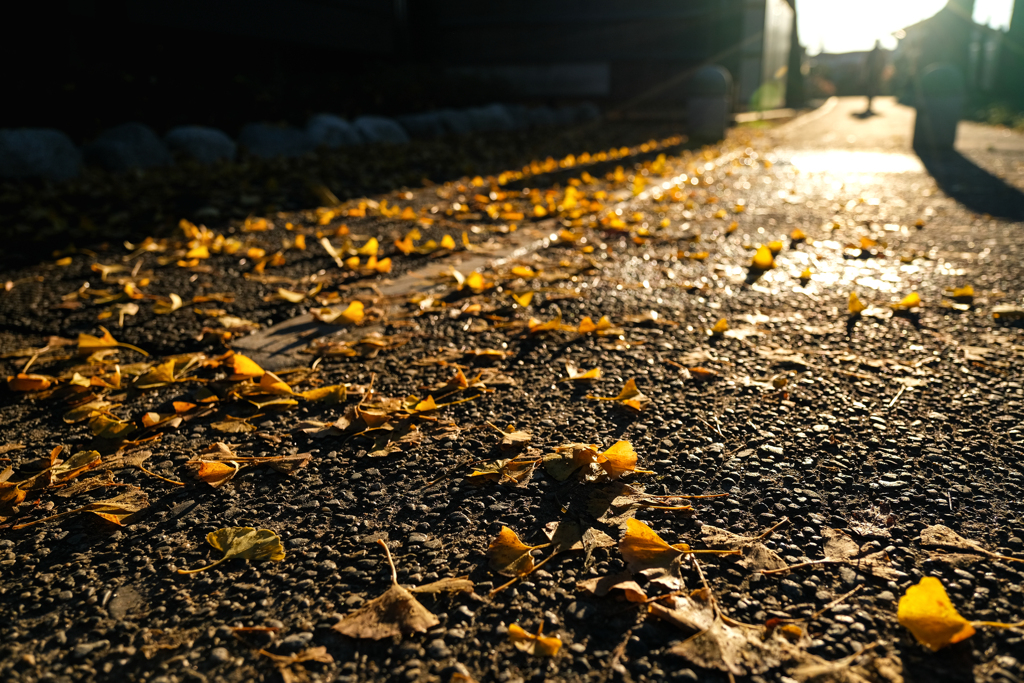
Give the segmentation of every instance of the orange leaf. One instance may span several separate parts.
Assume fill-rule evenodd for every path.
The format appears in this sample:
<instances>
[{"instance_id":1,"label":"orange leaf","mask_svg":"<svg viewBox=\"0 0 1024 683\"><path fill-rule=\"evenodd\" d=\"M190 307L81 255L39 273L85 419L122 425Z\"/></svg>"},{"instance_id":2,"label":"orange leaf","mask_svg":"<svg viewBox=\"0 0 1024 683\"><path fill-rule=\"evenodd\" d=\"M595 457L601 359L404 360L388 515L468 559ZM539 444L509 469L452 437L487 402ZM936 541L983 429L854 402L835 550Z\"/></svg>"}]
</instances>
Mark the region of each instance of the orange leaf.
<instances>
[{"instance_id":1,"label":"orange leaf","mask_svg":"<svg viewBox=\"0 0 1024 683\"><path fill-rule=\"evenodd\" d=\"M33 374L19 373L15 376L11 376L7 378L8 388L13 391L22 392L31 392L44 390L48 388L52 385L52 378L43 375Z\"/></svg>"},{"instance_id":2,"label":"orange leaf","mask_svg":"<svg viewBox=\"0 0 1024 683\"><path fill-rule=\"evenodd\" d=\"M232 357L232 366L233 374L229 376L229 380L236 381L262 377L265 372L256 362L243 355L235 353Z\"/></svg>"}]
</instances>

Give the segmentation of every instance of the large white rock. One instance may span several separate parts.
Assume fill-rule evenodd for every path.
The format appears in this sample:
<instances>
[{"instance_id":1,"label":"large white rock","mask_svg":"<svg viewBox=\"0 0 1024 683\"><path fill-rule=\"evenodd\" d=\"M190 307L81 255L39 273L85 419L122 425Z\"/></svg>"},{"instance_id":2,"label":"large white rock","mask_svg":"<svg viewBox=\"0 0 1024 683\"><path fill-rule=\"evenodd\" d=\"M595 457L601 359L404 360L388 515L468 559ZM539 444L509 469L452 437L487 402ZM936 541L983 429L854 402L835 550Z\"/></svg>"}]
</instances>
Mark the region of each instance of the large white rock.
<instances>
[{"instance_id":1,"label":"large white rock","mask_svg":"<svg viewBox=\"0 0 1024 683\"><path fill-rule=\"evenodd\" d=\"M70 138L60 131L51 129L24 129L0 129L0 177L15 180L39 178L60 181L76 177L80 172L82 161L82 155Z\"/></svg>"},{"instance_id":2,"label":"large white rock","mask_svg":"<svg viewBox=\"0 0 1024 683\"><path fill-rule=\"evenodd\" d=\"M409 142L409 136L399 123L393 119L379 116L364 116L356 119L353 124L356 129L367 142L374 143L401 144Z\"/></svg>"},{"instance_id":3,"label":"large white rock","mask_svg":"<svg viewBox=\"0 0 1024 683\"><path fill-rule=\"evenodd\" d=\"M239 144L255 156L265 159L279 157L293 158L301 156L314 150L316 145L311 136L304 130L288 127L283 127L260 123L253 123L244 125L239 136Z\"/></svg>"},{"instance_id":4,"label":"large white rock","mask_svg":"<svg viewBox=\"0 0 1024 683\"><path fill-rule=\"evenodd\" d=\"M104 131L84 150L86 162L113 171L124 171L134 169L143 169L168 165L173 162L172 156L165 145L152 129L141 123L133 122L119 125Z\"/></svg>"},{"instance_id":5,"label":"large white rock","mask_svg":"<svg viewBox=\"0 0 1024 683\"><path fill-rule=\"evenodd\" d=\"M307 123L306 131L316 145L322 145L330 148L357 145L364 143L362 137L353 125L346 120L332 114L323 113L312 116Z\"/></svg>"},{"instance_id":6,"label":"large white rock","mask_svg":"<svg viewBox=\"0 0 1024 683\"><path fill-rule=\"evenodd\" d=\"M210 164L220 161L230 161L234 159L237 153L237 144L225 133L218 129L200 126L180 126L169 131L164 138L166 144L171 150L189 158L204 164Z\"/></svg>"},{"instance_id":7,"label":"large white rock","mask_svg":"<svg viewBox=\"0 0 1024 683\"><path fill-rule=\"evenodd\" d=\"M445 125L442 114L438 112L428 112L417 114L413 114L396 117L397 122L406 130L410 137L428 139L442 137L450 132Z\"/></svg>"}]
</instances>

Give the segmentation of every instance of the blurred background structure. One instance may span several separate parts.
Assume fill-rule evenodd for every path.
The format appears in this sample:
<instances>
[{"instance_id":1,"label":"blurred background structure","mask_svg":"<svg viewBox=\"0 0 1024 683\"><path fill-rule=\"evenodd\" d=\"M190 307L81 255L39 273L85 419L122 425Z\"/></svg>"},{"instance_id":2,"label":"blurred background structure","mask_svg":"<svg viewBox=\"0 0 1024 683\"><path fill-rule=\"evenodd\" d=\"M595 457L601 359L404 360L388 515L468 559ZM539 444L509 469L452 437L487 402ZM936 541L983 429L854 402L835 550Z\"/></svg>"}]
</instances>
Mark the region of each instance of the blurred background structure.
<instances>
[{"instance_id":1,"label":"blurred background structure","mask_svg":"<svg viewBox=\"0 0 1024 683\"><path fill-rule=\"evenodd\" d=\"M159 132L187 122L217 127L234 137L243 125L254 120L302 125L313 113L330 112L345 117L407 114L445 107L466 107L498 102L554 106L589 101L608 109L672 110L685 104L689 77L703 65L725 66L735 83L730 103L734 112L803 105L807 98L863 93L863 50L821 50L809 56L798 35L801 16L818 12L818 33L801 36L811 48L851 38L850 16L867 32L876 18L866 4L828 0L647 0L635 4L612 0L520 0L486 3L453 0L67 0L59 5L27 5L37 16L21 23L27 30L9 31L0 48L6 64L5 87L9 105L0 111L0 128L53 127L81 143L124 121L142 121ZM1009 0L907 0L887 10L889 18L911 16L916 6L920 20L884 36L865 36L864 51L879 37L896 42L885 74L888 91L909 98L916 75L935 60L952 63L964 73L973 107L1024 112L1024 1L990 27L984 13L991 7L1012 7Z\"/></svg>"},{"instance_id":2,"label":"blurred background structure","mask_svg":"<svg viewBox=\"0 0 1024 683\"><path fill-rule=\"evenodd\" d=\"M524 0L488 3L447 0L157 0L142 3L123 0L66 0L59 12L34 5L37 16L24 25L47 28L11 33L0 47L9 68L6 91L17 105L0 111L0 128L31 126L60 128L77 139L87 138L112 125L137 119L160 131L187 121L218 127L232 134L252 119L304 123L310 114L326 110L349 117L365 114L398 115L441 107L463 107L498 101L555 104L586 100L609 106L632 102L651 106L684 102L687 76L704 64L722 64L734 75L736 108L784 106L794 13L787 0L648 0L638 4L611 0Z\"/></svg>"}]
</instances>

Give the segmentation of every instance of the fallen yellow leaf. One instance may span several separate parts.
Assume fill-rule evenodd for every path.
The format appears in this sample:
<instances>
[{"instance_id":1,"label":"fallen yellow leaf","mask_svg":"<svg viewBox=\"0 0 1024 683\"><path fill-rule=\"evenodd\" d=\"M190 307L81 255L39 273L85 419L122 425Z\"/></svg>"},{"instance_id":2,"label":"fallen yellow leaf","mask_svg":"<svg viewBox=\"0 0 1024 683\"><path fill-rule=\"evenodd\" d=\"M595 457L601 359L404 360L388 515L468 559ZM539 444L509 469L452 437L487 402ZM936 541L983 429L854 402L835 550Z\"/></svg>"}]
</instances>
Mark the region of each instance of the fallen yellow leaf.
<instances>
[{"instance_id":1,"label":"fallen yellow leaf","mask_svg":"<svg viewBox=\"0 0 1024 683\"><path fill-rule=\"evenodd\" d=\"M925 576L921 579L917 585L911 586L899 601L897 613L899 623L911 631L919 643L934 651L969 638L975 633L975 629L971 623L959 614L951 602L940 580L934 577Z\"/></svg>"}]
</instances>

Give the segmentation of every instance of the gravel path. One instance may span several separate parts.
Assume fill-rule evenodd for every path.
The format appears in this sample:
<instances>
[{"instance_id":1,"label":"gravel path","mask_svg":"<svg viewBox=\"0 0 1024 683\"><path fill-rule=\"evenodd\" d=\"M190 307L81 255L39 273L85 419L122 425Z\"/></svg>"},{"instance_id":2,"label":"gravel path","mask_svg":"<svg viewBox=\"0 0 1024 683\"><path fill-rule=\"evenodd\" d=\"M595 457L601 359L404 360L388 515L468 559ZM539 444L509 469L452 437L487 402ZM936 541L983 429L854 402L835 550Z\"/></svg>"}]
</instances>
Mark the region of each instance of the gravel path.
<instances>
[{"instance_id":1,"label":"gravel path","mask_svg":"<svg viewBox=\"0 0 1024 683\"><path fill-rule=\"evenodd\" d=\"M288 681L581 680L808 681L799 665L855 656L832 681L1024 681L1023 631L988 629L932 654L896 621L896 601L925 575L940 578L958 610L970 620L1013 622L1024 618L1024 564L973 552L940 553L920 535L935 525L947 526L996 555L1024 557L1024 334L1015 313L992 314L1024 302L1022 225L999 217L1020 166L1019 139L973 127L961 154L989 177L1004 174L1007 186L976 185L968 205L992 205L988 216L945 193L907 147L910 112L884 100L875 119L852 118L861 100L843 101L766 133L740 129L719 148L681 152L677 140L635 146L620 159L541 160L529 175L470 179L321 210L270 215L267 224L234 222L191 233L192 245L172 240L69 254L70 261L6 271L0 302L0 374L15 376L34 355L29 372L56 380L41 392L0 391L0 467L27 492L24 502L0 508L0 677L6 680ZM297 392L342 385L325 397L283 395L269 375L231 379L242 367L225 354L249 323L264 328L312 310L343 311L355 300L364 305L362 321L314 331L276 364L280 379ZM618 588L600 597L581 583L638 568L618 544L633 519L642 521L671 545L716 546L710 527L761 540L758 557L697 555L631 577L647 599L676 590L681 597L643 603ZM392 586L381 540L393 555L399 584L411 586L467 576L473 590L415 594L438 621L421 632L372 640L342 636L348 617ZM663 609L711 599L745 639L746 655L712 657L686 639L695 632ZM486 551L505 526L517 534L537 564L553 553L545 532L557 526L580 544L505 588ZM283 541L283 561L231 560L201 573L179 574L220 558L205 536L226 526L270 529ZM593 444L599 454L621 440L636 449L636 470L587 463L589 477L564 476L552 454L563 444ZM445 272L476 253L501 253L511 224L546 245L474 276ZM343 251L375 237L393 266L389 275L338 266L318 241ZM147 502L102 518L88 510L24 528L14 528L122 494L145 495ZM562 639L554 658L522 653L509 640L512 625ZM413 294L382 296L384 282L437 263L445 266ZM152 353L76 345L78 333L98 335L101 323L117 338ZM416 227L419 245L451 235L454 249L405 254L395 246ZM239 469L217 487L196 478L199 460ZM774 268L758 273L749 268L757 246L779 241ZM763 569L835 557L836 542L853 546L847 559L765 574ZM101 459L44 472L56 447L58 460L96 449ZM616 397L629 379L643 392L636 407L591 397ZM602 372L593 382L567 380L568 366ZM528 443L503 445L501 431L529 431ZM614 329L589 331L579 323L604 316ZM869 307L857 317L847 314L851 291ZM890 307L914 291L922 305L895 311ZM147 372L173 359L173 379ZM729 330L709 334L722 317ZM968 284L974 296L952 296Z\"/></svg>"}]
</instances>

